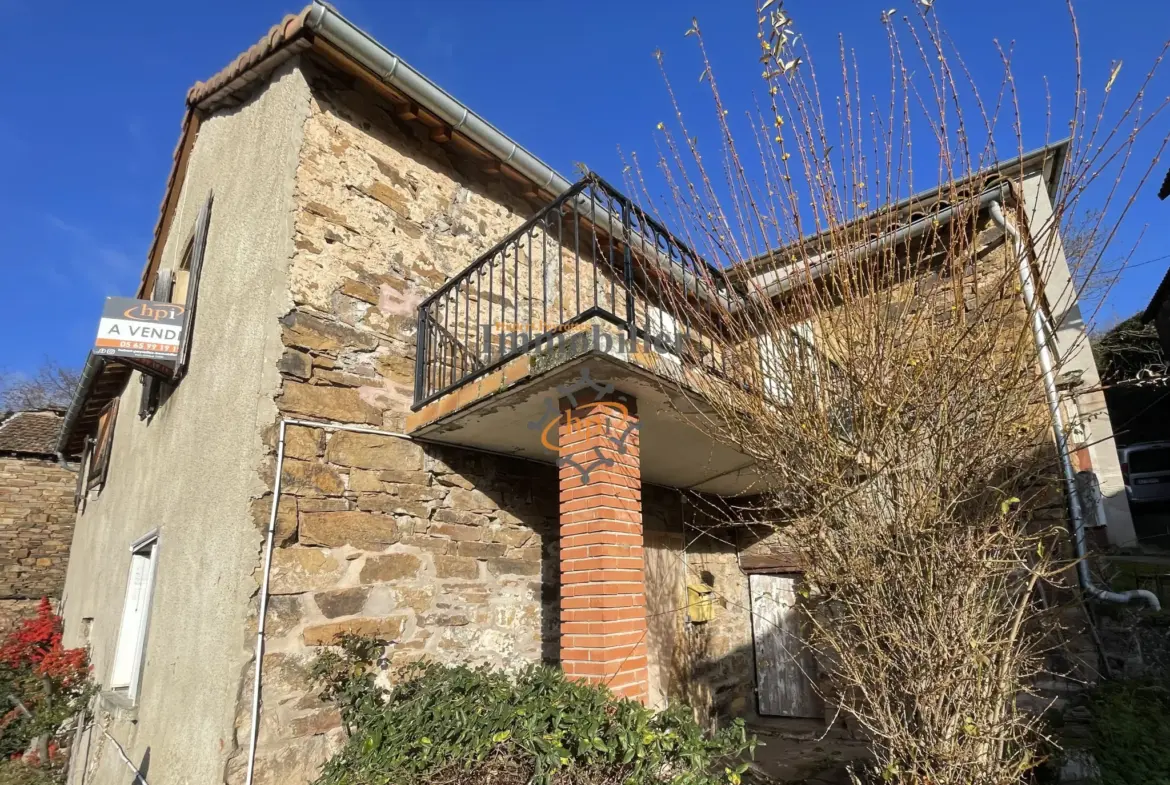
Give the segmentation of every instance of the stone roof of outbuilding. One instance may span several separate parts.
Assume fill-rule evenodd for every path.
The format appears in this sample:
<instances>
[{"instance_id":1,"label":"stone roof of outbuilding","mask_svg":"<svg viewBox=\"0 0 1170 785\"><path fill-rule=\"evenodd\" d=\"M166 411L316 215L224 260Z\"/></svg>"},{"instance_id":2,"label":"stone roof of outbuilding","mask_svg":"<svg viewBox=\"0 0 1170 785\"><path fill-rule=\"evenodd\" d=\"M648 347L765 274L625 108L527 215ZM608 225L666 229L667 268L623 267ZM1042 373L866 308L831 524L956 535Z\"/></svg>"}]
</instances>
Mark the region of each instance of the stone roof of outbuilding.
<instances>
[{"instance_id":1,"label":"stone roof of outbuilding","mask_svg":"<svg viewBox=\"0 0 1170 785\"><path fill-rule=\"evenodd\" d=\"M0 453L16 453L46 455L53 455L56 449L56 445L63 421L63 413L58 410L33 410L16 412L5 415L0 423Z\"/></svg>"}]
</instances>

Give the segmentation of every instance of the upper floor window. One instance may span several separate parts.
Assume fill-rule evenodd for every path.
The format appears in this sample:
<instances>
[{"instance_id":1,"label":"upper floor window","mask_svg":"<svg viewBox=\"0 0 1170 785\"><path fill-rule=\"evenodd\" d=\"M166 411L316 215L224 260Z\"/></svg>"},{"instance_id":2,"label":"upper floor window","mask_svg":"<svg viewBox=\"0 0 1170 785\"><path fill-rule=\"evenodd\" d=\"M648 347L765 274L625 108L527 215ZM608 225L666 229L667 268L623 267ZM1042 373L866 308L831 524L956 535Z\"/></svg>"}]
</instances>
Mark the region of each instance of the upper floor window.
<instances>
[{"instance_id":1,"label":"upper floor window","mask_svg":"<svg viewBox=\"0 0 1170 785\"><path fill-rule=\"evenodd\" d=\"M815 335L811 322L804 322L773 334L763 335L758 339L760 368L765 396L774 402L784 404L791 403L793 396L793 377L803 378L808 371L816 372L814 350Z\"/></svg>"},{"instance_id":2,"label":"upper floor window","mask_svg":"<svg viewBox=\"0 0 1170 785\"><path fill-rule=\"evenodd\" d=\"M156 301L183 304L185 309L185 325L180 342L178 356L170 379L149 375L143 375L143 387L139 415L143 419L151 417L165 402L186 373L190 359L191 339L194 329L200 280L206 247L214 194L209 194L197 217L192 235L185 247L178 264L174 269L158 270L152 297Z\"/></svg>"}]
</instances>

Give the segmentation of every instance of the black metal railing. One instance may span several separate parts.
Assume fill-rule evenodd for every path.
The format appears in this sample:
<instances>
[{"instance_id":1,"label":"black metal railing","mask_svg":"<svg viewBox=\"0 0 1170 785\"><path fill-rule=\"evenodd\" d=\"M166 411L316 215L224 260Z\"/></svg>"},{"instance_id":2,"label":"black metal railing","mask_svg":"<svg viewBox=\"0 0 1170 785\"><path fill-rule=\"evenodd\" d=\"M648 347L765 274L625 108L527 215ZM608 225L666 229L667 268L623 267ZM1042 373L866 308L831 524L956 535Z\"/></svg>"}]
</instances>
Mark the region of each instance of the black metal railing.
<instances>
[{"instance_id":1,"label":"black metal railing","mask_svg":"<svg viewBox=\"0 0 1170 785\"><path fill-rule=\"evenodd\" d=\"M818 385L831 384L838 398L845 380L841 367L824 356L797 330L751 341L751 346L732 348L722 331L731 315L752 307L744 294L733 290L722 270L709 264L631 201L595 174L589 174L423 301L419 307L414 405L416 409L539 345L548 346L588 324L610 324L616 329L605 339L625 345L625 352L648 352L713 373L737 385L759 376L763 394L778 403L788 403L793 390L786 376L813 369ZM733 366L750 361L759 373L746 375Z\"/></svg>"},{"instance_id":2,"label":"black metal railing","mask_svg":"<svg viewBox=\"0 0 1170 785\"><path fill-rule=\"evenodd\" d=\"M602 178L591 174L565 192L420 304L415 387L415 409L543 342L594 320L616 327L609 339L623 341L632 352L645 348L686 357L713 368L724 362L704 312L714 313L733 296L720 269L711 266Z\"/></svg>"}]
</instances>

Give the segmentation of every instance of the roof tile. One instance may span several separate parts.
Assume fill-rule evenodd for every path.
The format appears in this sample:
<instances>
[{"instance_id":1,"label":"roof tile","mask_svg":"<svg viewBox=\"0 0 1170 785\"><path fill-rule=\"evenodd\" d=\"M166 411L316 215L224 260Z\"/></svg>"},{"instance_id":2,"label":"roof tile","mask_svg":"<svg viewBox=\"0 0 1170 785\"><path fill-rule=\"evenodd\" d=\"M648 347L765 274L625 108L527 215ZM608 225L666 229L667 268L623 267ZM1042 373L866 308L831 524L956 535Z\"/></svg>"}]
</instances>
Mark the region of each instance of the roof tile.
<instances>
[{"instance_id":1,"label":"roof tile","mask_svg":"<svg viewBox=\"0 0 1170 785\"><path fill-rule=\"evenodd\" d=\"M17 411L0 422L0 452L53 455L63 420L62 412L54 410Z\"/></svg>"},{"instance_id":2,"label":"roof tile","mask_svg":"<svg viewBox=\"0 0 1170 785\"><path fill-rule=\"evenodd\" d=\"M265 37L239 55L226 67L206 81L199 81L189 89L186 98L188 106L195 106L252 68L286 43L299 35L304 28L304 24L313 6L309 5L296 14L287 15L277 24L272 27Z\"/></svg>"},{"instance_id":3,"label":"roof tile","mask_svg":"<svg viewBox=\"0 0 1170 785\"><path fill-rule=\"evenodd\" d=\"M182 121L180 134L172 158L172 164L164 190L164 195L160 208L139 290L138 296L148 296L147 285L152 272L152 263L161 241L169 203L173 196L179 175L184 145L191 126L195 120L194 115L196 106L244 74L274 52L300 35L314 4L310 4L296 14L286 15L278 24L274 25L262 39L239 55L227 66L205 81L198 81L188 91L186 99L187 108Z\"/></svg>"}]
</instances>

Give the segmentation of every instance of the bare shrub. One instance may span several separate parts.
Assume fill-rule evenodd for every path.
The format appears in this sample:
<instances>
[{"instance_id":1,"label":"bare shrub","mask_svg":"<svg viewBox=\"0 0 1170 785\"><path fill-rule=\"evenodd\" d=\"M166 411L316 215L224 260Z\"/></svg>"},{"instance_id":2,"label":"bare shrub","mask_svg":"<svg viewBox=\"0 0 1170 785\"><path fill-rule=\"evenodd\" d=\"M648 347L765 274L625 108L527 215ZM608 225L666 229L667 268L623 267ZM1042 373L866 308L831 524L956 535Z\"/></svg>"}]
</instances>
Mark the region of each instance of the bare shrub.
<instances>
[{"instance_id":1,"label":"bare shrub","mask_svg":"<svg viewBox=\"0 0 1170 785\"><path fill-rule=\"evenodd\" d=\"M1042 665L1051 610L1037 596L1038 583L1060 583L1068 565L1060 553L1062 509L1031 317L1020 296L1021 264L1012 242L989 218L984 194L996 192L1010 223L1025 228L1041 277L1060 256L1060 222L1101 171L1120 167L1156 111L1142 110L1143 88L1109 125L1105 102L1091 110L1078 88L1062 187L1043 226L1023 214L1019 170L999 166L1025 150L1008 51L997 89L982 92L928 3L918 4L913 18L882 15L889 47L888 104L870 106L851 55L842 45L836 97L826 106L812 57L779 4L767 1L759 13L766 96L739 130L718 89L697 22L693 25L719 128L718 154L705 156L676 102L677 129L662 129L659 165L669 196L654 199L635 155L630 162L627 185L715 266L701 285L652 292L689 328L711 337L710 356L660 368L690 394L680 414L756 461L762 505L805 561L813 645L836 702L871 741L874 767L856 776L905 783L1017 783L1035 764L1041 726L1021 701ZM1085 233L1078 282L1087 281L1114 228L1100 219ZM1096 209L1122 217L1128 206L1117 180L1101 187ZM903 206L925 161L932 181L944 183L933 197ZM757 160L750 167L740 155L744 138ZM1072 302L1074 282L1050 300ZM1006 157L994 140L1011 138Z\"/></svg>"}]
</instances>

